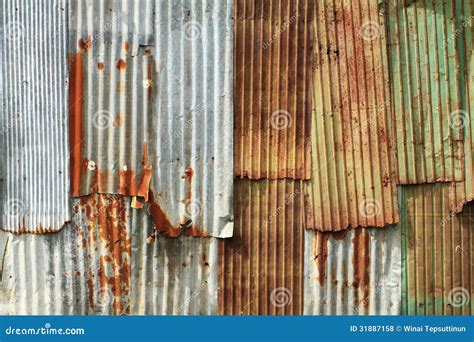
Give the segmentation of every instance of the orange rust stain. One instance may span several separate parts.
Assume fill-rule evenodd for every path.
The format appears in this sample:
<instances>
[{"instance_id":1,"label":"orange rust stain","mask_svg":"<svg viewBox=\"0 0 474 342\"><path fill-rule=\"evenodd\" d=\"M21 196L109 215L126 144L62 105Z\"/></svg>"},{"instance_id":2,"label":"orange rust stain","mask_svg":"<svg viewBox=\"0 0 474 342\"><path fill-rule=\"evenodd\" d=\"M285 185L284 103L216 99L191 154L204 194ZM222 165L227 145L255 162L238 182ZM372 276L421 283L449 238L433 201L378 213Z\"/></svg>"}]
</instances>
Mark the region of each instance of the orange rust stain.
<instances>
[{"instance_id":1,"label":"orange rust stain","mask_svg":"<svg viewBox=\"0 0 474 342\"><path fill-rule=\"evenodd\" d=\"M319 237L319 244L316 245L316 238L313 246L313 259L317 261L317 264L319 276L319 282L321 286L324 286L326 278L326 263L328 255L328 247L329 233L317 233Z\"/></svg>"},{"instance_id":2,"label":"orange rust stain","mask_svg":"<svg viewBox=\"0 0 474 342\"><path fill-rule=\"evenodd\" d=\"M362 295L362 302L364 306L369 305L368 300L370 292L370 277L369 272L370 266L369 235L365 233L361 229L357 229L354 237L352 240L354 247L354 252L352 260L354 271L354 279L353 284L354 288L359 289ZM356 303L360 302L358 296L356 296Z\"/></svg>"},{"instance_id":3,"label":"orange rust stain","mask_svg":"<svg viewBox=\"0 0 474 342\"><path fill-rule=\"evenodd\" d=\"M184 230L184 234L185 236L202 237L209 237L209 234L206 232L199 229L193 225L191 228Z\"/></svg>"},{"instance_id":4,"label":"orange rust stain","mask_svg":"<svg viewBox=\"0 0 474 342\"><path fill-rule=\"evenodd\" d=\"M97 64L97 68L100 70L104 70L105 66L104 63L100 62Z\"/></svg>"},{"instance_id":5,"label":"orange rust stain","mask_svg":"<svg viewBox=\"0 0 474 342\"><path fill-rule=\"evenodd\" d=\"M135 180L135 172L132 170L121 170L119 173L119 193L123 195L133 196L136 195L137 188Z\"/></svg>"},{"instance_id":6,"label":"orange rust stain","mask_svg":"<svg viewBox=\"0 0 474 342\"><path fill-rule=\"evenodd\" d=\"M159 204L155 202L154 194L152 190L150 190L149 193L148 212L151 216L154 222L157 233L167 235L171 237L178 237L182 234L183 230L175 227L171 224L167 216L159 205Z\"/></svg>"},{"instance_id":7,"label":"orange rust stain","mask_svg":"<svg viewBox=\"0 0 474 342\"><path fill-rule=\"evenodd\" d=\"M93 284L92 275L90 271L88 277L87 282L88 292L89 302L89 306L90 304L91 308L95 308L94 297L93 299L94 292L94 288Z\"/></svg>"},{"instance_id":8,"label":"orange rust stain","mask_svg":"<svg viewBox=\"0 0 474 342\"><path fill-rule=\"evenodd\" d=\"M207 257L205 253L202 253L201 258L201 262L202 266L207 267L209 267L209 263L207 261Z\"/></svg>"},{"instance_id":9,"label":"orange rust stain","mask_svg":"<svg viewBox=\"0 0 474 342\"><path fill-rule=\"evenodd\" d=\"M127 54L129 50L129 44L130 43L126 42L124 44L124 50Z\"/></svg>"},{"instance_id":10,"label":"orange rust stain","mask_svg":"<svg viewBox=\"0 0 474 342\"><path fill-rule=\"evenodd\" d=\"M141 177L140 182L138 187L138 191L137 195L144 198L147 203L148 201L149 185L151 180L152 174L152 165L149 165L148 148L148 146L145 142L144 147L142 161L141 163L144 168Z\"/></svg>"},{"instance_id":11,"label":"orange rust stain","mask_svg":"<svg viewBox=\"0 0 474 342\"><path fill-rule=\"evenodd\" d=\"M124 70L125 69L127 64L126 64L125 60L121 59L119 59L117 63L117 69L122 70Z\"/></svg>"},{"instance_id":12,"label":"orange rust stain","mask_svg":"<svg viewBox=\"0 0 474 342\"><path fill-rule=\"evenodd\" d=\"M149 56L153 54L152 53L151 49L147 48L146 50L145 48L145 55Z\"/></svg>"},{"instance_id":13,"label":"orange rust stain","mask_svg":"<svg viewBox=\"0 0 474 342\"><path fill-rule=\"evenodd\" d=\"M90 34L85 40L81 38L79 39L78 43L78 47L82 50L84 51L88 51L92 46L92 40Z\"/></svg>"},{"instance_id":14,"label":"orange rust stain","mask_svg":"<svg viewBox=\"0 0 474 342\"><path fill-rule=\"evenodd\" d=\"M84 84L83 77L83 59L81 53L69 55L69 69L70 73L69 96L69 121L70 167L71 176L70 185L71 196L76 197L80 195L81 173L83 134L82 122L83 100L83 88Z\"/></svg>"},{"instance_id":15,"label":"orange rust stain","mask_svg":"<svg viewBox=\"0 0 474 342\"><path fill-rule=\"evenodd\" d=\"M143 203L142 203L138 200L136 196L134 196L132 197L131 206L132 208L139 209L143 208Z\"/></svg>"},{"instance_id":16,"label":"orange rust stain","mask_svg":"<svg viewBox=\"0 0 474 342\"><path fill-rule=\"evenodd\" d=\"M123 115L122 113L118 113L117 119L116 119L115 123L115 127L121 127L123 124Z\"/></svg>"}]
</instances>

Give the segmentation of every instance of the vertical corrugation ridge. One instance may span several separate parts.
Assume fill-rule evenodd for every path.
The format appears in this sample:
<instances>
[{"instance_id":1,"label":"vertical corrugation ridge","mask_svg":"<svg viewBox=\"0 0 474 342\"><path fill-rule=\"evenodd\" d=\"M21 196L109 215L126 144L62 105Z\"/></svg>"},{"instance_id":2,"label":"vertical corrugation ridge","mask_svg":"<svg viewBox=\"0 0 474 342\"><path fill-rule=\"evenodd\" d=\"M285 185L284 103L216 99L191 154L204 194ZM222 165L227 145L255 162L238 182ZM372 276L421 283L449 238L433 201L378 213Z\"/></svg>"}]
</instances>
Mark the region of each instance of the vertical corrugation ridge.
<instances>
[{"instance_id":1,"label":"vertical corrugation ridge","mask_svg":"<svg viewBox=\"0 0 474 342\"><path fill-rule=\"evenodd\" d=\"M306 73L309 69L311 56L311 45L306 43L309 41L312 18L313 0L267 2L262 0L255 2L244 0L236 0L235 11L235 31L234 60L236 72L234 80L236 99L234 108L236 128L235 133L235 157L234 174L242 178L259 179L277 179L282 178L309 179L311 166L309 136L310 118L308 102L311 103L310 89L307 85Z\"/></svg>"},{"instance_id":2,"label":"vertical corrugation ridge","mask_svg":"<svg viewBox=\"0 0 474 342\"><path fill-rule=\"evenodd\" d=\"M305 265L304 272L304 314L309 315L398 315L400 311L401 295L401 229L400 225L387 227L383 229L371 228L362 228L335 233L331 232L323 232L305 231L304 254Z\"/></svg>"},{"instance_id":3,"label":"vertical corrugation ridge","mask_svg":"<svg viewBox=\"0 0 474 342\"><path fill-rule=\"evenodd\" d=\"M402 213L402 271L403 287L402 291L404 300L401 313L408 315L473 315L474 305L471 299L474 293L474 288L472 275L473 265L472 251L474 244L471 228L474 211L471 204L466 205L461 213L455 215L449 211L449 199L450 184L437 184L435 185L421 185L402 187L401 209Z\"/></svg>"},{"instance_id":4,"label":"vertical corrugation ridge","mask_svg":"<svg viewBox=\"0 0 474 342\"><path fill-rule=\"evenodd\" d=\"M456 42L469 31L456 26L458 2L439 0L434 2L422 1L405 4L399 0L392 0L387 3L390 67L390 75L392 82L392 94L395 119L395 130L397 137L397 154L399 161L398 171L400 184L411 184L460 181L465 180L464 167L464 145L467 141L463 131L462 123L470 120L463 104L461 90L465 87L461 83L459 76L466 69L459 61L459 46Z\"/></svg>"},{"instance_id":5,"label":"vertical corrugation ridge","mask_svg":"<svg viewBox=\"0 0 474 342\"><path fill-rule=\"evenodd\" d=\"M232 238L219 241L219 268L218 313L226 315L297 315L302 313L303 293L303 210L302 185L300 181L288 180L259 180L235 179L236 224Z\"/></svg>"},{"instance_id":6,"label":"vertical corrugation ridge","mask_svg":"<svg viewBox=\"0 0 474 342\"><path fill-rule=\"evenodd\" d=\"M57 231L71 218L68 203L68 166L66 109L67 105L66 88L66 17L67 5L64 1L56 0L50 3L37 3L31 4L23 1L3 3L0 19L1 33L1 55L6 57L2 61L0 82L2 90L0 130L1 138L0 153L3 165L0 169L0 195L1 199L0 214L0 229L16 233L40 233Z\"/></svg>"},{"instance_id":7,"label":"vertical corrugation ridge","mask_svg":"<svg viewBox=\"0 0 474 342\"><path fill-rule=\"evenodd\" d=\"M385 22L379 12L378 1L344 3L339 0L316 3L314 7L314 57L312 133L312 159L313 165L311 182L305 183L306 201L306 227L323 231L334 231L359 227L380 227L398 222L398 213L396 193L396 166L391 107L386 49Z\"/></svg>"}]
</instances>

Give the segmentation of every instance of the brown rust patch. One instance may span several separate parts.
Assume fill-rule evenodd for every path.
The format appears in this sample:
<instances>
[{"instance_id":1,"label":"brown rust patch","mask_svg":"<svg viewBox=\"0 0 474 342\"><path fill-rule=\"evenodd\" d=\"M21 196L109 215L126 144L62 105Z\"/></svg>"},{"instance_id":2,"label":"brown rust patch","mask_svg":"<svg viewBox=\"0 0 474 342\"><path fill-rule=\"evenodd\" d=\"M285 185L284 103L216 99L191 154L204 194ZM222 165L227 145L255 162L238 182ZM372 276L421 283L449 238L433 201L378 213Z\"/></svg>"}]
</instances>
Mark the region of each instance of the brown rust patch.
<instances>
[{"instance_id":1,"label":"brown rust patch","mask_svg":"<svg viewBox=\"0 0 474 342\"><path fill-rule=\"evenodd\" d=\"M316 233L318 238L314 239L313 250L313 259L316 260L318 269L319 278L319 282L321 286L325 286L326 276L326 265L328 254L328 242L330 234L328 233L321 233Z\"/></svg>"},{"instance_id":2,"label":"brown rust patch","mask_svg":"<svg viewBox=\"0 0 474 342\"><path fill-rule=\"evenodd\" d=\"M123 124L124 119L123 118L123 114L119 112L116 119L114 123L114 127L121 127Z\"/></svg>"},{"instance_id":3,"label":"brown rust patch","mask_svg":"<svg viewBox=\"0 0 474 342\"><path fill-rule=\"evenodd\" d=\"M142 163L143 169L141 177L138 188L138 192L137 195L144 198L147 203L148 201L149 185L151 180L152 174L152 165L149 165L148 148L148 146L145 142L143 155L141 165Z\"/></svg>"},{"instance_id":4,"label":"brown rust patch","mask_svg":"<svg viewBox=\"0 0 474 342\"><path fill-rule=\"evenodd\" d=\"M149 193L148 212L151 216L154 222L156 230L158 234L163 234L172 237L178 237L182 234L183 230L175 227L171 224L167 216L159 205L155 200L154 194L152 190L150 190Z\"/></svg>"},{"instance_id":5,"label":"brown rust patch","mask_svg":"<svg viewBox=\"0 0 474 342\"><path fill-rule=\"evenodd\" d=\"M134 196L132 197L131 206L132 208L139 209L143 208L144 205L138 200L136 196Z\"/></svg>"},{"instance_id":6,"label":"brown rust patch","mask_svg":"<svg viewBox=\"0 0 474 342\"><path fill-rule=\"evenodd\" d=\"M83 108L83 88L84 84L83 75L83 59L81 53L69 55L69 70L70 74L69 93L69 127L70 161L70 169L71 175L70 186L71 196L76 197L80 195L81 173L83 134L82 114Z\"/></svg>"},{"instance_id":7,"label":"brown rust patch","mask_svg":"<svg viewBox=\"0 0 474 342\"><path fill-rule=\"evenodd\" d=\"M361 229L356 229L354 238L352 240L354 247L354 252L352 260L354 271L353 287L361 292L355 298L356 304L359 304L359 295L361 295L361 304L367 307L370 290L370 276L369 272L370 268L370 252L369 250L370 236Z\"/></svg>"},{"instance_id":8,"label":"brown rust patch","mask_svg":"<svg viewBox=\"0 0 474 342\"><path fill-rule=\"evenodd\" d=\"M132 170L125 170L121 169L119 173L119 188L118 192L123 195L131 196L136 195L136 190L137 188L135 180L135 172Z\"/></svg>"},{"instance_id":9,"label":"brown rust patch","mask_svg":"<svg viewBox=\"0 0 474 342\"><path fill-rule=\"evenodd\" d=\"M102 69L103 71L105 67L104 63L100 62L97 64L97 68L102 71Z\"/></svg>"},{"instance_id":10,"label":"brown rust patch","mask_svg":"<svg viewBox=\"0 0 474 342\"><path fill-rule=\"evenodd\" d=\"M82 50L87 52L92 46L92 40L90 34L85 40L82 38L81 37L78 41L78 47Z\"/></svg>"},{"instance_id":11,"label":"brown rust patch","mask_svg":"<svg viewBox=\"0 0 474 342\"><path fill-rule=\"evenodd\" d=\"M127 40L124 44L124 49L125 53L128 53L129 49L129 43Z\"/></svg>"},{"instance_id":12,"label":"brown rust patch","mask_svg":"<svg viewBox=\"0 0 474 342\"><path fill-rule=\"evenodd\" d=\"M119 59L117 63L117 69L121 70L125 70L127 65L127 64L124 59Z\"/></svg>"}]
</instances>

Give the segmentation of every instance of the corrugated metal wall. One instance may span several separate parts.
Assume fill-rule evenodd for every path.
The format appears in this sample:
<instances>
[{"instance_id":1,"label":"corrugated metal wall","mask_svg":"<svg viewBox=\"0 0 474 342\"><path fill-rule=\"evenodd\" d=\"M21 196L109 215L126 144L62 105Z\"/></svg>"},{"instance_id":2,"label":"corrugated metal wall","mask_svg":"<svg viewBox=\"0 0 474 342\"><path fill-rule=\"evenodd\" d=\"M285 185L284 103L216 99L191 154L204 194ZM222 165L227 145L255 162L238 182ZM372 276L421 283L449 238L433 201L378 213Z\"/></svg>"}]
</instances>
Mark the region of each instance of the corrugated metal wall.
<instances>
[{"instance_id":1,"label":"corrugated metal wall","mask_svg":"<svg viewBox=\"0 0 474 342\"><path fill-rule=\"evenodd\" d=\"M396 193L396 162L392 148L391 111L384 17L380 15L377 1L358 1L346 2L326 0L316 2L314 26L314 81L312 133L312 178L306 189L308 198L306 227L323 231L334 231L359 227L379 227L398 222L398 213Z\"/></svg>"},{"instance_id":2,"label":"corrugated metal wall","mask_svg":"<svg viewBox=\"0 0 474 342\"><path fill-rule=\"evenodd\" d=\"M397 225L384 228L369 228L348 230L336 233L326 233L306 231L305 236L305 263L304 276L305 298L304 313L312 315L395 315L399 314L401 295L401 227Z\"/></svg>"},{"instance_id":3,"label":"corrugated metal wall","mask_svg":"<svg viewBox=\"0 0 474 342\"><path fill-rule=\"evenodd\" d=\"M303 200L302 181L290 180L264 180L254 181L246 179L236 179L235 186L236 223L233 238L220 241L219 250L219 313L227 315L293 315L302 314L303 304L303 257L304 253Z\"/></svg>"},{"instance_id":4,"label":"corrugated metal wall","mask_svg":"<svg viewBox=\"0 0 474 342\"><path fill-rule=\"evenodd\" d=\"M60 0L31 3L25 0L18 1L2 1L0 16L1 40L0 47L2 57L0 81L2 91L0 117L0 229L17 233L41 233L59 230L70 218L68 199L69 170L68 164L67 113L67 75L66 68L67 2Z\"/></svg>"},{"instance_id":5,"label":"corrugated metal wall","mask_svg":"<svg viewBox=\"0 0 474 342\"><path fill-rule=\"evenodd\" d=\"M449 184L437 184L435 185L421 185L402 188L401 199L402 248L403 264L402 281L403 287L401 313L411 315L472 315L474 311L474 276L474 239L472 229L474 218L474 212L473 203L466 205L462 214L456 215L449 213Z\"/></svg>"},{"instance_id":6,"label":"corrugated metal wall","mask_svg":"<svg viewBox=\"0 0 474 342\"><path fill-rule=\"evenodd\" d=\"M71 28L70 64L72 84L70 88L71 156L73 174L71 180L72 195L77 196L97 192L142 197L133 203L140 208L146 202L159 230L171 236L184 234L202 236L228 237L232 235L232 68L232 24L233 0L205 2L190 0L176 4L160 1L113 1L97 2L82 0L71 6Z\"/></svg>"},{"instance_id":7,"label":"corrugated metal wall","mask_svg":"<svg viewBox=\"0 0 474 342\"><path fill-rule=\"evenodd\" d=\"M235 31L234 58L235 68L234 85L235 101L234 112L236 129L234 151L234 172L236 176L254 179L279 179L284 178L309 179L311 166L310 152L311 98L311 55L312 47L310 22L312 21L314 0L253 1L237 0L235 7Z\"/></svg>"}]
</instances>

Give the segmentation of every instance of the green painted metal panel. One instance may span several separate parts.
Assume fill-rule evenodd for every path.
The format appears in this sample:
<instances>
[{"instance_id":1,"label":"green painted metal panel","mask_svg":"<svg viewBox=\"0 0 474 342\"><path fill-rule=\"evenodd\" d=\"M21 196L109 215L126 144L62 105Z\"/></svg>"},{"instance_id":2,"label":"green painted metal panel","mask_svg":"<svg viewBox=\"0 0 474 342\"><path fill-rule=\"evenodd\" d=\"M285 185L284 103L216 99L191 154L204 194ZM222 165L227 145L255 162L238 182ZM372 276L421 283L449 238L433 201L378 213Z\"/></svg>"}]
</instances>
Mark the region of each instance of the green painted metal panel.
<instances>
[{"instance_id":1,"label":"green painted metal panel","mask_svg":"<svg viewBox=\"0 0 474 342\"><path fill-rule=\"evenodd\" d=\"M392 100L395 117L395 125L399 180L400 184L412 184L457 181L463 181L465 177L464 166L464 144L466 137L465 126L469 123L464 75L466 68L465 49L473 43L465 41L471 31L462 25L464 16L470 13L470 0L424 0L412 1L388 0L387 5L389 56Z\"/></svg>"}]
</instances>

